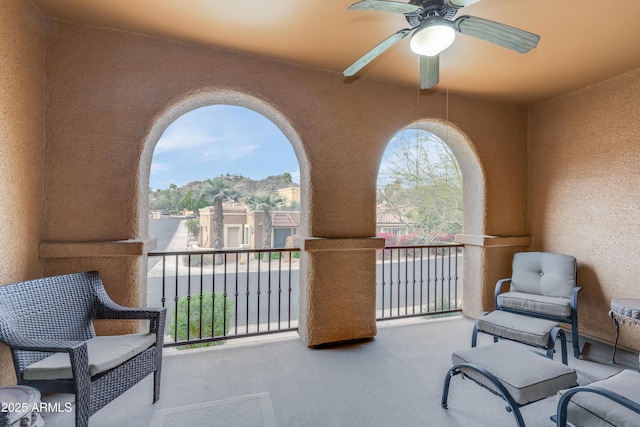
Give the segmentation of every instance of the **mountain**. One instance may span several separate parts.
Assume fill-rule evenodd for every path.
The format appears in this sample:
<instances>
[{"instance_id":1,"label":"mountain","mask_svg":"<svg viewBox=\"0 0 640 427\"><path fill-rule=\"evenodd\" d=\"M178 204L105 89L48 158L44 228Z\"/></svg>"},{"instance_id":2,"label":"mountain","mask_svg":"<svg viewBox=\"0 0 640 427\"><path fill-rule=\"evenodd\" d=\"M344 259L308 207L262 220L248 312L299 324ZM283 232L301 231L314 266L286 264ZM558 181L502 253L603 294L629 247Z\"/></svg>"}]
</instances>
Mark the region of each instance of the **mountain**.
<instances>
[{"instance_id":1,"label":"mountain","mask_svg":"<svg viewBox=\"0 0 640 427\"><path fill-rule=\"evenodd\" d=\"M268 194L275 193L280 189L292 187L299 187L299 184L287 180L281 175L269 176L260 180L256 180L240 175L235 175L227 174L226 177L233 183L233 187L243 195L266 193ZM190 190L194 190L196 193L203 188L205 181L193 181L179 188L183 194Z\"/></svg>"}]
</instances>

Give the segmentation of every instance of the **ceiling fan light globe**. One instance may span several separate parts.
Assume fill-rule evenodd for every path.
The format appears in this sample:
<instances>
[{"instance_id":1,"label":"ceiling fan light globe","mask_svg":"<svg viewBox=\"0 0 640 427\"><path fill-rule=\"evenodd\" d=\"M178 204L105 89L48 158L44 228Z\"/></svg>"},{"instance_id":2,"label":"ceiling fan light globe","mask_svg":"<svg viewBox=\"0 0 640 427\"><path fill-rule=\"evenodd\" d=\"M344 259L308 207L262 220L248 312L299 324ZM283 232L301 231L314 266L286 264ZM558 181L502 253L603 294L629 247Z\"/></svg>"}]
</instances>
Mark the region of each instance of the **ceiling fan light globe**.
<instances>
[{"instance_id":1,"label":"ceiling fan light globe","mask_svg":"<svg viewBox=\"0 0 640 427\"><path fill-rule=\"evenodd\" d=\"M419 55L429 56L433 56L437 55L449 47L455 39L455 31L451 26L445 25L436 25L438 24L425 26L414 33L410 42L410 47L413 52Z\"/></svg>"},{"instance_id":2,"label":"ceiling fan light globe","mask_svg":"<svg viewBox=\"0 0 640 427\"><path fill-rule=\"evenodd\" d=\"M449 3L457 7L466 7L478 2L479 0L449 0Z\"/></svg>"}]
</instances>

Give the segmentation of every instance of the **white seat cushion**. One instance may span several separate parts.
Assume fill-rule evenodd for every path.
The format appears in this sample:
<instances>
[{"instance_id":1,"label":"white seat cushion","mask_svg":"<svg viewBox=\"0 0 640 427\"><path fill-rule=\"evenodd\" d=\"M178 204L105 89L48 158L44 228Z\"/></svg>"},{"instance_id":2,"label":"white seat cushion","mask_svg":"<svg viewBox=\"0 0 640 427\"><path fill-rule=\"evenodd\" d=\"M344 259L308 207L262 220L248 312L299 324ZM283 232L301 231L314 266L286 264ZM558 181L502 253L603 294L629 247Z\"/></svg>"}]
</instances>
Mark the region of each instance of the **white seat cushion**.
<instances>
[{"instance_id":1,"label":"white seat cushion","mask_svg":"<svg viewBox=\"0 0 640 427\"><path fill-rule=\"evenodd\" d=\"M156 335L152 333L146 334L134 334L115 336L98 336L87 341L90 375L92 376L107 371L120 365L126 361L141 353L156 342ZM56 353L44 359L28 366L23 372L23 378L27 380L43 380L72 379L73 377L68 353Z\"/></svg>"},{"instance_id":2,"label":"white seat cushion","mask_svg":"<svg viewBox=\"0 0 640 427\"><path fill-rule=\"evenodd\" d=\"M539 400L556 393L560 390L577 386L577 374L572 368L532 352L515 343L501 342L500 343L460 350L453 353L452 360L454 365L465 363L477 365L485 369L495 376L505 387L516 403L522 405ZM463 372L472 379L497 392L495 386L483 375L471 369L462 368Z\"/></svg>"},{"instance_id":3,"label":"white seat cushion","mask_svg":"<svg viewBox=\"0 0 640 427\"><path fill-rule=\"evenodd\" d=\"M577 426L604 427L636 427L640 425L640 415L602 396L586 392L579 392L573 396L567 407L568 421ZM630 370L624 370L608 378L587 385L610 390L632 401L640 403L640 373ZM564 391L558 392L558 399Z\"/></svg>"}]
</instances>

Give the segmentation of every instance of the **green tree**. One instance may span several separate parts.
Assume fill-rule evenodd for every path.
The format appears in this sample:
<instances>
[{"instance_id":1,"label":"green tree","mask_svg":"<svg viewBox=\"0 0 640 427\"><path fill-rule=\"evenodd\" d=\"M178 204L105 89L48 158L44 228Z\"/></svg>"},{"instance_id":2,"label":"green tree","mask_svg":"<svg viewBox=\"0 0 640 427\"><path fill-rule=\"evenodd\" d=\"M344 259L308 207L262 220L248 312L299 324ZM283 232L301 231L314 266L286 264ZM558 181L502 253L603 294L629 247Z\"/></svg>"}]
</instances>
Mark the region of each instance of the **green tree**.
<instances>
[{"instance_id":1,"label":"green tree","mask_svg":"<svg viewBox=\"0 0 640 427\"><path fill-rule=\"evenodd\" d=\"M288 172L286 172L282 174L282 179L285 183L289 183L290 185L293 181L292 180L292 175Z\"/></svg>"},{"instance_id":2,"label":"green tree","mask_svg":"<svg viewBox=\"0 0 640 427\"><path fill-rule=\"evenodd\" d=\"M285 201L283 197L277 194L255 194L247 196L244 200L244 202L252 212L260 211L264 212L264 217L263 221L260 225L262 230L262 240L263 242L262 247L267 249L271 248L272 220L271 212L275 209L283 205Z\"/></svg>"},{"instance_id":3,"label":"green tree","mask_svg":"<svg viewBox=\"0 0 640 427\"><path fill-rule=\"evenodd\" d=\"M446 144L434 135L425 131L411 130L402 133L390 146L391 153L386 159L384 168L381 172L378 191L378 204L388 211L395 213L398 218L405 218L407 225L426 243L430 243L440 235L461 233L462 227L462 183L460 171L456 159Z\"/></svg>"},{"instance_id":4,"label":"green tree","mask_svg":"<svg viewBox=\"0 0 640 427\"><path fill-rule=\"evenodd\" d=\"M170 206L169 207L170 212L174 213L178 213L182 208L181 204L182 196L181 190L177 186L176 184L170 184L168 191L168 197Z\"/></svg>"},{"instance_id":5,"label":"green tree","mask_svg":"<svg viewBox=\"0 0 640 427\"><path fill-rule=\"evenodd\" d=\"M169 210L170 204L168 199L166 190L157 189L157 190L149 192L149 206L152 211L158 210L162 211L163 210Z\"/></svg>"},{"instance_id":6,"label":"green tree","mask_svg":"<svg viewBox=\"0 0 640 427\"><path fill-rule=\"evenodd\" d=\"M194 190L188 190L182 199L181 204L182 208L186 209L193 212L197 213L199 209L206 207L207 203L202 197L197 197Z\"/></svg>"},{"instance_id":7,"label":"green tree","mask_svg":"<svg viewBox=\"0 0 640 427\"><path fill-rule=\"evenodd\" d=\"M301 208L300 207L300 202L296 200L292 200L294 201L291 201L288 207L290 210L299 212Z\"/></svg>"},{"instance_id":8,"label":"green tree","mask_svg":"<svg viewBox=\"0 0 640 427\"><path fill-rule=\"evenodd\" d=\"M182 205L181 201L183 196L181 190L174 184L170 184L169 188L163 190L159 189L155 191L150 191L149 196L149 206L151 210L158 210L167 211L173 213L177 213L182 209Z\"/></svg>"},{"instance_id":9,"label":"green tree","mask_svg":"<svg viewBox=\"0 0 640 427\"><path fill-rule=\"evenodd\" d=\"M200 223L198 219L188 219L185 224L187 228L189 234L193 235L195 239L198 239L200 230Z\"/></svg>"}]
</instances>

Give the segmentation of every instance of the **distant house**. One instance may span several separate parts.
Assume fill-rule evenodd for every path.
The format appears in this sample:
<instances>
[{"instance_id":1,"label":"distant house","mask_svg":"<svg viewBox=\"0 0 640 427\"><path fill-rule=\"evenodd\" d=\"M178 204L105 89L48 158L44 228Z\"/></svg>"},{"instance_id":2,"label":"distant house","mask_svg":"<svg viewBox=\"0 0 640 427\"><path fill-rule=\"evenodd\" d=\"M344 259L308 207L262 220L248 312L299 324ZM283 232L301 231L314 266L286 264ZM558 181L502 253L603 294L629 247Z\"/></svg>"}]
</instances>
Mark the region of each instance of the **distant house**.
<instances>
[{"instance_id":1,"label":"distant house","mask_svg":"<svg viewBox=\"0 0 640 427\"><path fill-rule=\"evenodd\" d=\"M288 213L284 212L274 212L272 215L272 224L273 230L272 243L274 248L282 248L286 247L288 237L296 235L299 227L299 212L296 212L298 218L297 222L291 215L292 211Z\"/></svg>"},{"instance_id":2,"label":"distant house","mask_svg":"<svg viewBox=\"0 0 640 427\"><path fill-rule=\"evenodd\" d=\"M223 249L255 249L262 248L262 224L264 220L264 212L260 211L251 212L243 203L227 203L223 204L224 222ZM272 236L271 240L273 248L285 248L288 236L297 235L300 222L300 212L288 211L275 211L271 213L272 219ZM199 210L200 226L199 246L203 248L213 248L212 227L212 207L206 207Z\"/></svg>"},{"instance_id":3,"label":"distant house","mask_svg":"<svg viewBox=\"0 0 640 427\"><path fill-rule=\"evenodd\" d=\"M285 205L290 206L295 202L299 204L301 200L301 195L300 191L301 191L300 187L290 187L277 190L278 195L279 195L285 199Z\"/></svg>"},{"instance_id":4,"label":"distant house","mask_svg":"<svg viewBox=\"0 0 640 427\"><path fill-rule=\"evenodd\" d=\"M251 212L243 203L228 202L223 205L224 223L223 249L257 249L262 248L262 224L264 220L264 212L260 211ZM272 248L283 248L287 246L287 239L298 234L300 225L300 211L273 211L271 215L272 219ZM379 207L377 213L376 234L387 234L401 236L409 233L413 224L407 217L396 212L392 212L383 207ZM203 248L212 248L212 206L199 209L200 230L199 246ZM290 205L294 202L300 203L300 187L291 187L278 190L278 194L286 200L285 204Z\"/></svg>"},{"instance_id":5,"label":"distant house","mask_svg":"<svg viewBox=\"0 0 640 427\"><path fill-rule=\"evenodd\" d=\"M411 226L411 221L403 215L399 213L382 210L379 209L377 213L376 234L388 234L401 236L409 233Z\"/></svg>"}]
</instances>

